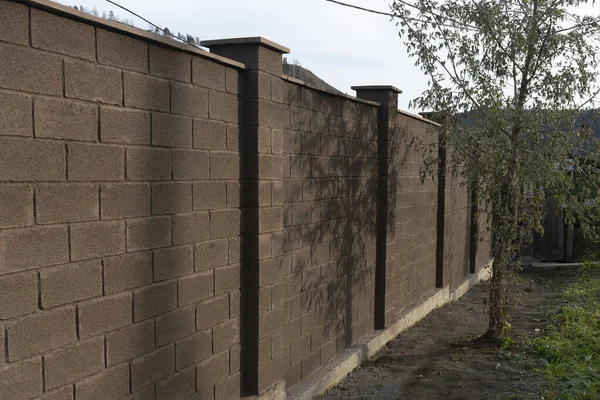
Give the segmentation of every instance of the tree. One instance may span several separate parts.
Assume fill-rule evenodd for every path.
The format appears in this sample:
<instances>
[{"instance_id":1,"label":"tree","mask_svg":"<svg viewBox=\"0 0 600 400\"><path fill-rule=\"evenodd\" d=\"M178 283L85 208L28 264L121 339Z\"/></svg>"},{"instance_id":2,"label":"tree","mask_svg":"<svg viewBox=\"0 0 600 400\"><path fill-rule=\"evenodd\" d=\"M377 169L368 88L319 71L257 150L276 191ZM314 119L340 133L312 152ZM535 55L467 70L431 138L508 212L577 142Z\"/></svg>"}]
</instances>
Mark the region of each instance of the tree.
<instances>
[{"instance_id":1,"label":"tree","mask_svg":"<svg viewBox=\"0 0 600 400\"><path fill-rule=\"evenodd\" d=\"M416 0L394 0L392 9L408 53L429 79L428 89L411 103L414 108L433 110L442 121L442 136L447 150L449 170L476 193L477 206L488 214L488 226L492 226L493 274L491 281L488 336L502 339L509 331L508 315L512 301L509 286L519 266L518 254L532 239L532 232L542 232L546 201L550 196L563 206L570 221L578 219L589 234L593 233L590 221L597 214L586 212L584 200L590 196L589 190L576 190L575 175L587 177L597 186L596 168L598 144L590 129L574 124L581 110L593 108L595 96L600 92L597 77L600 25L599 18L584 15L578 11L584 0ZM429 146L426 150L422 178L437 171L437 151Z\"/></svg>"}]
</instances>

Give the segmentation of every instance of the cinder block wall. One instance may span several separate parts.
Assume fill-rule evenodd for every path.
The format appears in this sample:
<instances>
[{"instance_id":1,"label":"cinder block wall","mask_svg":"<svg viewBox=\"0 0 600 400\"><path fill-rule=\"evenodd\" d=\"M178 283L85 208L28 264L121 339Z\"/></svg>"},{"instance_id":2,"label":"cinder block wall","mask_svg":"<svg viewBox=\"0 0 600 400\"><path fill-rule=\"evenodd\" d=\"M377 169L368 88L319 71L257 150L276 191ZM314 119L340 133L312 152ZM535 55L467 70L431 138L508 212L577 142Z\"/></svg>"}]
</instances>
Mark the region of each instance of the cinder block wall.
<instances>
[{"instance_id":1,"label":"cinder block wall","mask_svg":"<svg viewBox=\"0 0 600 400\"><path fill-rule=\"evenodd\" d=\"M432 125L424 120L399 113L396 118L396 134L392 145L393 173L395 186L390 198L394 201L394 229L391 234L393 246L390 281L391 290L390 301L394 308L394 315L396 319L404 311L429 295L436 287L436 248L437 208L437 180L427 179L422 183L419 175L424 155L417 150L417 146L437 146L437 139L432 134Z\"/></svg>"},{"instance_id":2,"label":"cinder block wall","mask_svg":"<svg viewBox=\"0 0 600 400\"><path fill-rule=\"evenodd\" d=\"M0 1L0 399L229 399L264 393L283 382L288 387L304 379L370 333L394 323L410 307L428 298L437 287L460 284L469 272L470 205L465 190L447 182L440 209L438 180L421 183L418 177L422 157L413 144L420 139L435 145L431 121L396 110L398 90L380 87L357 87L358 98L329 94L281 74L281 56L285 48L261 38L207 42L209 53L45 1ZM482 244L475 255L478 268L490 261L489 248ZM445 238L440 254L439 233ZM477 230L483 235L482 216Z\"/></svg>"},{"instance_id":3,"label":"cinder block wall","mask_svg":"<svg viewBox=\"0 0 600 400\"><path fill-rule=\"evenodd\" d=\"M289 84L291 116L291 129L284 134L284 156L286 160L284 214L284 248L291 259L291 270L284 278L287 296L284 306L284 348L289 357L285 372L286 384L291 385L306 377L374 329L375 258L377 193L377 126L378 106L370 102L343 98Z\"/></svg>"},{"instance_id":4,"label":"cinder block wall","mask_svg":"<svg viewBox=\"0 0 600 400\"><path fill-rule=\"evenodd\" d=\"M448 283L452 289L460 285L469 274L470 270L469 260L470 232L471 214L470 216L469 197L468 190L463 186L461 186L459 179L451 176L449 173L446 177L447 184L446 193L444 243L444 271L447 271L447 275Z\"/></svg>"},{"instance_id":5,"label":"cinder block wall","mask_svg":"<svg viewBox=\"0 0 600 400\"><path fill-rule=\"evenodd\" d=\"M198 393L203 399L230 389L231 383L223 380L240 371L240 299L239 102L239 77L242 67L235 63L222 62L161 44L157 39L147 40L103 27L11 1L0 1L0 332L0 399L14 399L53 394L52 399L114 399L133 393L140 398L180 399Z\"/></svg>"}]
</instances>

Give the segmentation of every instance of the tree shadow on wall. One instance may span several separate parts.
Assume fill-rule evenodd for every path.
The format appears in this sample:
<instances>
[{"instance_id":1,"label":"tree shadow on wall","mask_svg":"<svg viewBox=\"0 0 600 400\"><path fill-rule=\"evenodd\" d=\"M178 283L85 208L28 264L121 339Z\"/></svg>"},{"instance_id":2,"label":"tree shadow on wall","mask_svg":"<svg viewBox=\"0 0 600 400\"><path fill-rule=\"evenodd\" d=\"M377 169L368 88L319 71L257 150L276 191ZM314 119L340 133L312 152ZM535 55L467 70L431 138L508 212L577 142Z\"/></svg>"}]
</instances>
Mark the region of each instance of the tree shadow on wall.
<instances>
[{"instance_id":1,"label":"tree shadow on wall","mask_svg":"<svg viewBox=\"0 0 600 400\"><path fill-rule=\"evenodd\" d=\"M284 184L285 191L284 212L284 249L291 258L291 270L285 281L288 295L289 321L285 321L284 346L290 348L290 364L285 373L288 386L302 379L374 330L384 315L376 315L376 303L383 300L394 284L389 278L394 267L396 224L394 209L397 205L398 177L407 166L408 136L405 127L394 127L390 137L378 131L381 124L378 107L308 90L299 86L292 91L292 122L297 129L285 132L284 152L290 161Z\"/></svg>"}]
</instances>

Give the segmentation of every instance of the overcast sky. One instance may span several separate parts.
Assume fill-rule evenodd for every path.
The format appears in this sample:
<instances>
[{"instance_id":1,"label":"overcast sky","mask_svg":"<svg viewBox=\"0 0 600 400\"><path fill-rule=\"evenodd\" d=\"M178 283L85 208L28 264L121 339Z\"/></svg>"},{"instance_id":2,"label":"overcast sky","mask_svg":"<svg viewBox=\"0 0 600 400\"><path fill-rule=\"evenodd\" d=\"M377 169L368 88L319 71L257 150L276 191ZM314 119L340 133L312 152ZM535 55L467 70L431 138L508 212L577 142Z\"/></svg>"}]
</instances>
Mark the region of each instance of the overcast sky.
<instances>
[{"instance_id":1,"label":"overcast sky","mask_svg":"<svg viewBox=\"0 0 600 400\"><path fill-rule=\"evenodd\" d=\"M380 84L396 86L405 92L399 96L400 109L408 109L408 101L417 96L426 88L427 82L421 73L407 57L394 24L389 18L339 6L322 0L115 0L120 4L140 14L161 27L167 27L172 31L191 34L203 40L253 36L262 36L292 49L288 59L298 59L301 65L343 92L355 95L350 86ZM63 5L82 5L90 9L96 6L99 12L113 10L117 16L131 18L137 27L146 28L147 24L134 18L104 0L59 0ZM383 11L389 11L389 0L352 0L346 2Z\"/></svg>"}]
</instances>

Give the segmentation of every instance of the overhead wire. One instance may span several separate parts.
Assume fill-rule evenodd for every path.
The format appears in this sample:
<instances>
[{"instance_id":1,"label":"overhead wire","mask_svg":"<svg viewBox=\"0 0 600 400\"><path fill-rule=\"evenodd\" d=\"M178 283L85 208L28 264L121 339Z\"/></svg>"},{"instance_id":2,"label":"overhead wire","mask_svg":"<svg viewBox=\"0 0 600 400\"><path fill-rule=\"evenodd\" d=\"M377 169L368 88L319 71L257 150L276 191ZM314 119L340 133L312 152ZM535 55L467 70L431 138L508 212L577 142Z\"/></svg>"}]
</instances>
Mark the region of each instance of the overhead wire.
<instances>
[{"instance_id":1,"label":"overhead wire","mask_svg":"<svg viewBox=\"0 0 600 400\"><path fill-rule=\"evenodd\" d=\"M427 23L431 23L431 21L427 21L419 18L409 17L403 16L399 14L389 13L371 9L347 3L336 0L326 0L324 1L329 2L345 7L352 8L357 10L398 19L405 21ZM457 24L465 28L473 30L477 30L477 28L451 18L441 16L438 14L433 13L432 15L446 21L452 22ZM402 0L397 0L401 3L405 5L418 10L418 7L412 4ZM455 27L448 24L442 23L437 23L441 26L450 27Z\"/></svg>"},{"instance_id":2,"label":"overhead wire","mask_svg":"<svg viewBox=\"0 0 600 400\"><path fill-rule=\"evenodd\" d=\"M193 47L204 51L205 50L201 47L182 39L179 37L170 33L169 31L164 29L145 18L139 14L119 4L111 0L105 0L109 3L114 5L135 16L139 18L149 24L153 27L161 31L163 34L183 43Z\"/></svg>"}]
</instances>

